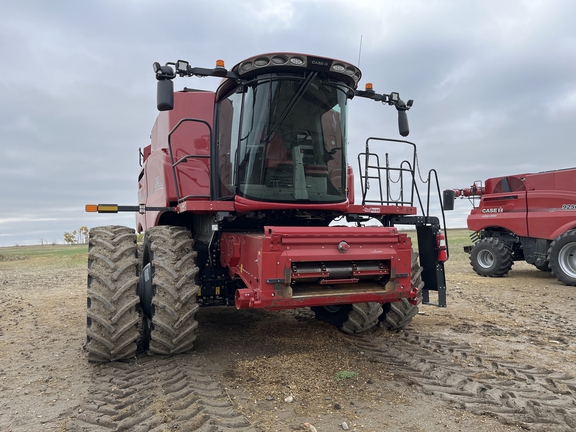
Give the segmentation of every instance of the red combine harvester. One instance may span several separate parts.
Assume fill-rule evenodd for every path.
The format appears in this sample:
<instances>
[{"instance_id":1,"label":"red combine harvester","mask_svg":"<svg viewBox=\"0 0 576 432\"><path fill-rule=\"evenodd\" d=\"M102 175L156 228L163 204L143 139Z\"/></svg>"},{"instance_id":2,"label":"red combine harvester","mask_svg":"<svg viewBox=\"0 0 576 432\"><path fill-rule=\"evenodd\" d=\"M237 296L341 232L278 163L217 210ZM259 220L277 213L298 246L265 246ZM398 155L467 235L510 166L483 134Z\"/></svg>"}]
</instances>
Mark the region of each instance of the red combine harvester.
<instances>
[{"instance_id":1,"label":"red combine harvester","mask_svg":"<svg viewBox=\"0 0 576 432\"><path fill-rule=\"evenodd\" d=\"M145 232L143 248L137 245L135 230L114 225L90 230L87 323L87 350L92 361L127 359L141 349L166 355L190 350L197 333L196 312L200 306L219 305L276 310L311 307L318 319L331 323L346 333L360 333L380 324L387 329L398 329L410 323L421 302L430 304L429 291L438 291L438 306L446 306L444 262L447 258L445 235L438 218L427 215L430 201L423 203L415 183L417 157L415 144L401 140L368 138L365 151L358 156L362 194L361 203L354 202L354 175L346 157L348 100L360 96L397 108L401 136L408 136L407 112L413 101L403 102L397 93L377 94L369 84L365 91L356 89L362 72L347 62L302 54L274 53L247 58L228 71L220 60L214 69L191 67L187 61L154 65L158 86L158 117L151 134L151 143L140 152L142 169L138 179L138 206L88 205L86 210L102 212L137 211L137 232ZM172 80L177 76L222 77L222 82L215 92L191 89L174 92ZM391 150L383 167L377 151L387 147L406 150L409 157L393 167ZM412 251L411 237L397 229L398 224L415 226L418 238L418 255ZM428 198L432 182L441 196L435 170L428 174ZM420 203L420 216L414 202Z\"/></svg>"},{"instance_id":2,"label":"red combine harvester","mask_svg":"<svg viewBox=\"0 0 576 432\"><path fill-rule=\"evenodd\" d=\"M472 237L476 244L463 248L470 253L471 266L480 276L499 277L506 275L512 267L514 261L523 260L544 271L551 271L562 282L567 285L576 286L576 168L489 178L483 187L480 181L467 189L444 190L444 210L453 210L455 197L469 197L474 207L467 219L468 228L473 232Z\"/></svg>"}]
</instances>

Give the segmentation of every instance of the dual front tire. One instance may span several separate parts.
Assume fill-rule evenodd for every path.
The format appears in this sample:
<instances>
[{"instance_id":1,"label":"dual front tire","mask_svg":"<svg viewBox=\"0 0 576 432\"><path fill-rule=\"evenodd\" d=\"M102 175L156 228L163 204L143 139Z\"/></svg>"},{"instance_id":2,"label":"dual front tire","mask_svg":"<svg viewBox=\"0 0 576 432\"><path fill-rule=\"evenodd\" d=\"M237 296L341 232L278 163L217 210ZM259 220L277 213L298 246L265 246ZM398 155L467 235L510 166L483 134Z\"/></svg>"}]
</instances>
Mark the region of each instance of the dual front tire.
<instances>
[{"instance_id":1,"label":"dual front tire","mask_svg":"<svg viewBox=\"0 0 576 432\"><path fill-rule=\"evenodd\" d=\"M194 278L198 270L195 262L196 254L190 234L185 228L166 226L154 227L147 231L143 248L138 247L134 230L126 227L116 226L92 228L89 238L87 304L87 341L85 346L91 361L102 362L130 359L140 351L164 354L180 353L191 349L196 336L197 322L195 318L198 307L196 300L198 289Z\"/></svg>"}]
</instances>

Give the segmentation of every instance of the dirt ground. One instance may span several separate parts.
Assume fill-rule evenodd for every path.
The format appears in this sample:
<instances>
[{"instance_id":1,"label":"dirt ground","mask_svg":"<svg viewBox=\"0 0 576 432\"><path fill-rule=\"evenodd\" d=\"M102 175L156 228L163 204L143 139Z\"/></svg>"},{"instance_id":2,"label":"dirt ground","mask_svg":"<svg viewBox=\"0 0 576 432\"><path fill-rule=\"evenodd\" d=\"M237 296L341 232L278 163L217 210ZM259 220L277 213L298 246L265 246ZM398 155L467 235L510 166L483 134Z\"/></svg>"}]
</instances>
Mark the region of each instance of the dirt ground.
<instances>
[{"instance_id":1,"label":"dirt ground","mask_svg":"<svg viewBox=\"0 0 576 432\"><path fill-rule=\"evenodd\" d=\"M550 275L524 263L516 263L507 277L496 279L478 277L464 258L457 258L447 263L448 309L422 305L412 324L401 332L389 332L379 328L362 337L350 337L317 320L307 311L241 311L222 307L201 309L198 315L200 333L192 352L170 358L143 356L131 362L102 365L88 364L83 347L85 339L86 269L54 266L31 267L16 261L0 262L0 429L4 431L55 430L106 430L293 431L297 430L338 431L463 431L572 430L576 428L575 333L575 288L563 286Z\"/></svg>"}]
</instances>

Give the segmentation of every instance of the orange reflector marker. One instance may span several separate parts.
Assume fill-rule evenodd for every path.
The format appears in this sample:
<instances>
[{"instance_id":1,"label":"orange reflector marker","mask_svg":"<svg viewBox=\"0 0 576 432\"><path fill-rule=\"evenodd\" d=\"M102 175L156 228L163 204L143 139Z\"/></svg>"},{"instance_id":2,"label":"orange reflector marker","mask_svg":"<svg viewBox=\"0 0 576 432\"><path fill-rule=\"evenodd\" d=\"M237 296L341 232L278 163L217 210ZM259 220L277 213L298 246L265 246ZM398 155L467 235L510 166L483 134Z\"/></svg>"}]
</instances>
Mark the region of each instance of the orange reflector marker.
<instances>
[{"instance_id":1,"label":"orange reflector marker","mask_svg":"<svg viewBox=\"0 0 576 432\"><path fill-rule=\"evenodd\" d=\"M88 212L109 213L118 213L119 209L119 206L115 204L102 204L96 205L90 204L85 206L85 211Z\"/></svg>"},{"instance_id":2,"label":"orange reflector marker","mask_svg":"<svg viewBox=\"0 0 576 432\"><path fill-rule=\"evenodd\" d=\"M216 60L216 67L219 68L224 68L225 66L224 60L220 59Z\"/></svg>"}]
</instances>

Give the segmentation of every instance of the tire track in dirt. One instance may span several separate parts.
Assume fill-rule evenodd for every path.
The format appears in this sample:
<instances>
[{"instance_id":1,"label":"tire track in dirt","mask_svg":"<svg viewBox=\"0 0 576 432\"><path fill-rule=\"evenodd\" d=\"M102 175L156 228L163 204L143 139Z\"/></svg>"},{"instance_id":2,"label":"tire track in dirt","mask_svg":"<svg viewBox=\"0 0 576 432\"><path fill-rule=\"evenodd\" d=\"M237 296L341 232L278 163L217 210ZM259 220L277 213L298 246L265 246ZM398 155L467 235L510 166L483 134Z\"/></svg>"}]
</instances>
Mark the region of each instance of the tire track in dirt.
<instances>
[{"instance_id":1,"label":"tire track in dirt","mask_svg":"<svg viewBox=\"0 0 576 432\"><path fill-rule=\"evenodd\" d=\"M66 424L66 431L157 431L169 429L218 432L223 431L247 432L255 430L243 416L237 413L222 386L196 366L188 354L171 357L147 357L129 362L115 362L94 367L94 372L88 390L88 395Z\"/></svg>"},{"instance_id":2,"label":"tire track in dirt","mask_svg":"<svg viewBox=\"0 0 576 432\"><path fill-rule=\"evenodd\" d=\"M470 295L459 291L458 293L461 299L466 301L470 304L477 304L482 303L486 309L499 312L504 316L508 317L512 316L517 320L523 320L534 327L532 331L540 335L551 334L557 334L559 338L566 340L570 340L576 337L576 329L572 328L569 321L566 317L566 310L558 311L540 302L534 301L534 304L529 304L530 308L529 311L518 307L513 303L507 302L503 303L487 295L475 294ZM539 312L534 314L535 309ZM565 299L569 301L574 299ZM505 329L507 331L514 329ZM519 302L526 300L518 300Z\"/></svg>"},{"instance_id":3,"label":"tire track in dirt","mask_svg":"<svg viewBox=\"0 0 576 432\"><path fill-rule=\"evenodd\" d=\"M383 362L410 381L414 381L424 393L438 396L444 400L455 403L475 414L488 414L498 418L503 424L513 424L532 431L567 431L576 429L576 379L567 375L529 365L523 365L505 361L476 352L467 344L461 344L435 337L414 334L402 331L383 341L359 341L358 346L377 362Z\"/></svg>"}]
</instances>

